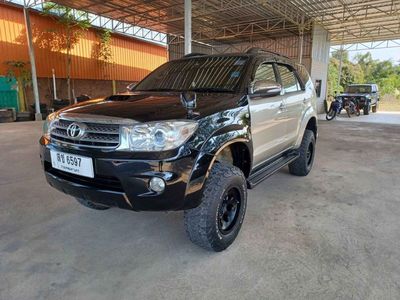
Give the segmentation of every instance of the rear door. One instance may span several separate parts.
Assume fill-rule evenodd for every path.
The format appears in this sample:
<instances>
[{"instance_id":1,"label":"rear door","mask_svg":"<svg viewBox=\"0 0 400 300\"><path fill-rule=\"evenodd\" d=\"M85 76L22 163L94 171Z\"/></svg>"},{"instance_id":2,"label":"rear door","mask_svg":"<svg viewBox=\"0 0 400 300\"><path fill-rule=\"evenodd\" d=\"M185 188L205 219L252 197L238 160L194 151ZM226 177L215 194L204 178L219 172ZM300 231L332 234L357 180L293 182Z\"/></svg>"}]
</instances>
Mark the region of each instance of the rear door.
<instances>
[{"instance_id":1,"label":"rear door","mask_svg":"<svg viewBox=\"0 0 400 300\"><path fill-rule=\"evenodd\" d=\"M304 91L302 85L299 80L295 70L292 66L284 64L278 64L277 68L279 72L280 80L284 93L285 108L284 117L286 128L284 144L287 148L295 144L299 131L300 127L301 119L304 109L308 103L312 100L307 98Z\"/></svg>"},{"instance_id":2,"label":"rear door","mask_svg":"<svg viewBox=\"0 0 400 300\"><path fill-rule=\"evenodd\" d=\"M284 99L282 95L271 97L265 97L253 95L249 98L249 103L251 118L251 127L253 146L254 166L256 166L271 158L285 149L283 143L286 130L285 126L285 122L283 114L284 110ZM278 82L278 78L276 75L276 70L274 64L270 62L260 62L256 68L252 78L253 82L260 80L269 80Z\"/></svg>"}]
</instances>

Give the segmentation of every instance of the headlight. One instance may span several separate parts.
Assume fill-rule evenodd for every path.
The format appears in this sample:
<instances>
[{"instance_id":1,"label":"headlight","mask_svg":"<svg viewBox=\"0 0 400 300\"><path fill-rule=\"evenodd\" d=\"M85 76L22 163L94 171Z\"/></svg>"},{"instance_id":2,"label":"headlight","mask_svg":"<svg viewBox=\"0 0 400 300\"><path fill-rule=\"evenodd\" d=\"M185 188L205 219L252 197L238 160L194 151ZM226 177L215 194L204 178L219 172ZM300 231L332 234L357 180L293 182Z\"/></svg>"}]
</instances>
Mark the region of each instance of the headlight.
<instances>
[{"instance_id":1,"label":"headlight","mask_svg":"<svg viewBox=\"0 0 400 300\"><path fill-rule=\"evenodd\" d=\"M121 132L121 143L117 150L124 151L142 151L146 152L170 150L178 147L185 143L193 134L196 130L198 126L197 122L191 121L164 121L162 122L155 122L139 124L131 126L123 126Z\"/></svg>"},{"instance_id":2,"label":"headlight","mask_svg":"<svg viewBox=\"0 0 400 300\"><path fill-rule=\"evenodd\" d=\"M56 118L56 114L55 113L51 113L46 119L43 125L43 136L48 139L50 139L50 133L52 129L52 126Z\"/></svg>"}]
</instances>

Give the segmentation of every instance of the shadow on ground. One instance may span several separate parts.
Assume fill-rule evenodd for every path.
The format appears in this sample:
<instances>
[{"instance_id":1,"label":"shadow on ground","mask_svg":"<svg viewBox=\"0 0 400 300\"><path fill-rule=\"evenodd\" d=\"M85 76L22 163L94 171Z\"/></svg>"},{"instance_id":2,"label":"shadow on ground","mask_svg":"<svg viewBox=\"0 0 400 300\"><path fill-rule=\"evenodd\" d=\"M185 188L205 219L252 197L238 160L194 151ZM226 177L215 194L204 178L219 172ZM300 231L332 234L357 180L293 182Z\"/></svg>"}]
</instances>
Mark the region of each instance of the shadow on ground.
<instances>
[{"instance_id":1,"label":"shadow on ground","mask_svg":"<svg viewBox=\"0 0 400 300\"><path fill-rule=\"evenodd\" d=\"M181 212L161 213L136 213L115 209L99 212L82 207L72 199L52 189L46 184L40 167L37 142L41 123L0 124L0 299L186 299L214 299L218 297L240 299L400 299L400 197L400 127L396 126L342 122L320 122L320 135L315 166L310 176L304 178L294 177L285 169L250 191L246 218L241 232L235 244L225 252L216 254L205 251L191 244L185 236Z\"/></svg>"}]
</instances>

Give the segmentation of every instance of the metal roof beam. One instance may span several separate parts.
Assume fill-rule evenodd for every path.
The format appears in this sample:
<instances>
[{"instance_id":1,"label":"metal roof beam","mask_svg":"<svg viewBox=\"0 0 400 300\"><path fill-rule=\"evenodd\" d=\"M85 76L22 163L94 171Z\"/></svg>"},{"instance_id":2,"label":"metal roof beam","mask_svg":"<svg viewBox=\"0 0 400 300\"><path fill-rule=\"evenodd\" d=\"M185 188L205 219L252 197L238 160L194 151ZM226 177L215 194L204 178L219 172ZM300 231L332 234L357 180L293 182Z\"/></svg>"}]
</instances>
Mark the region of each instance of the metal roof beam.
<instances>
[{"instance_id":1,"label":"metal roof beam","mask_svg":"<svg viewBox=\"0 0 400 300\"><path fill-rule=\"evenodd\" d=\"M210 41L229 40L236 41L251 40L288 34L298 34L304 30L310 30L313 22L321 25L332 33L332 40L367 39L375 40L382 34L386 37L390 35L397 36L400 29L400 0L206 0L192 0L193 10L193 38L198 37L202 41ZM120 29L124 32L133 31L132 26L139 26L166 33L177 35L182 35L184 22L183 5L184 1L180 0L108 0L53 0L57 3L104 16L110 19L115 19L112 28ZM399 23L399 30L396 30L395 22ZM29 1L45 1L43 0L25 0Z\"/></svg>"}]
</instances>

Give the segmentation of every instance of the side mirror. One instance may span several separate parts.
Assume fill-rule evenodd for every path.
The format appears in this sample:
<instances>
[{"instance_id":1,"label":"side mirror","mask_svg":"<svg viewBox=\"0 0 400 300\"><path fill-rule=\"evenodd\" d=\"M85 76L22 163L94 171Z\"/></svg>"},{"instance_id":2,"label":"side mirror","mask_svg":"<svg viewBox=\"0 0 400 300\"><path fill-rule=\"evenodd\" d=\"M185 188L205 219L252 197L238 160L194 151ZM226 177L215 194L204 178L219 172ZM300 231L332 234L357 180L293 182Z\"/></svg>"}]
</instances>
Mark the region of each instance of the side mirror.
<instances>
[{"instance_id":1,"label":"side mirror","mask_svg":"<svg viewBox=\"0 0 400 300\"><path fill-rule=\"evenodd\" d=\"M276 96L281 94L282 90L282 89L281 85L274 81L268 80L258 80L260 81L255 81L251 86L250 91L252 95L257 95L267 97L271 97Z\"/></svg>"}]
</instances>

